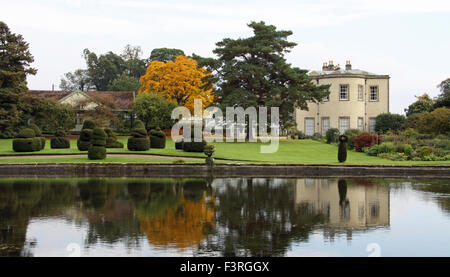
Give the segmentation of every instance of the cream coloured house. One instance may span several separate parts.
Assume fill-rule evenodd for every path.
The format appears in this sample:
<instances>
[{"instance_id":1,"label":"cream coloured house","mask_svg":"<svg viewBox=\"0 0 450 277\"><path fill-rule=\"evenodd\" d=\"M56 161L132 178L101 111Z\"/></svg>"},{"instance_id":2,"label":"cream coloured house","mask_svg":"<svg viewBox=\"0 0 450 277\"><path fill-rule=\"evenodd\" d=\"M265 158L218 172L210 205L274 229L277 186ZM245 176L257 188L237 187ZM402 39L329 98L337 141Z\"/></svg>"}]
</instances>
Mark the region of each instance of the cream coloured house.
<instances>
[{"instance_id":1,"label":"cream coloured house","mask_svg":"<svg viewBox=\"0 0 450 277\"><path fill-rule=\"evenodd\" d=\"M357 69L353 69L349 60L346 63L345 69L341 69L338 64L336 67L331 60L329 63L324 63L321 71L311 71L309 75L317 85L330 84L330 95L320 103L316 103L310 102L308 105L309 111L297 109L295 113L297 129L310 136L319 133L324 135L329 128L337 128L342 133L349 129L358 129L371 132L375 131L375 119L379 114L389 112L389 75L380 75Z\"/></svg>"}]
</instances>

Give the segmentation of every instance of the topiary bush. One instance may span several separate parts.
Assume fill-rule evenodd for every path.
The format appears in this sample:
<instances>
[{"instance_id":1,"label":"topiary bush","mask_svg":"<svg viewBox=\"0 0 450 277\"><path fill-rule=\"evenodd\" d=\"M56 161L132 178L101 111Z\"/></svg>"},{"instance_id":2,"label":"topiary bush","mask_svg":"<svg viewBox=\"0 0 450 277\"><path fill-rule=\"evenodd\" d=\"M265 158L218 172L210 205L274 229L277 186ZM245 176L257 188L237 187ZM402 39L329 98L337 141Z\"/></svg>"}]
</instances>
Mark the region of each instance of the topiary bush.
<instances>
[{"instance_id":1,"label":"topiary bush","mask_svg":"<svg viewBox=\"0 0 450 277\"><path fill-rule=\"evenodd\" d=\"M338 141L339 135L340 133L338 129L334 128L331 128L327 130L326 135L326 142L330 144L333 143L337 143Z\"/></svg>"},{"instance_id":2,"label":"topiary bush","mask_svg":"<svg viewBox=\"0 0 450 277\"><path fill-rule=\"evenodd\" d=\"M122 143L118 141L116 136L112 130L113 129L107 128L104 129L104 130L107 136L106 141L106 148L122 148L124 147L123 143Z\"/></svg>"},{"instance_id":3,"label":"topiary bush","mask_svg":"<svg viewBox=\"0 0 450 277\"><path fill-rule=\"evenodd\" d=\"M175 149L178 150L182 150L183 148L183 140L181 139L177 140L175 142Z\"/></svg>"},{"instance_id":4,"label":"topiary bush","mask_svg":"<svg viewBox=\"0 0 450 277\"><path fill-rule=\"evenodd\" d=\"M138 119L135 123L135 126L130 134L133 136L128 139L127 146L128 150L135 151L146 151L150 149L150 140L151 139L147 138L147 133L144 125L141 120L140 122Z\"/></svg>"},{"instance_id":5,"label":"topiary bush","mask_svg":"<svg viewBox=\"0 0 450 277\"><path fill-rule=\"evenodd\" d=\"M152 130L150 133L150 147L153 148L165 148L166 144L166 138L164 132L163 132L159 130Z\"/></svg>"},{"instance_id":6,"label":"topiary bush","mask_svg":"<svg viewBox=\"0 0 450 277\"><path fill-rule=\"evenodd\" d=\"M52 149L61 149L70 148L70 144L69 140L65 137L65 133L63 129L58 129L55 133L53 138L51 138L50 145Z\"/></svg>"},{"instance_id":7,"label":"topiary bush","mask_svg":"<svg viewBox=\"0 0 450 277\"><path fill-rule=\"evenodd\" d=\"M88 157L90 160L94 160L105 159L106 157L106 139L107 135L103 129L97 127L93 129L91 139L91 145L89 146L88 153Z\"/></svg>"},{"instance_id":8,"label":"topiary bush","mask_svg":"<svg viewBox=\"0 0 450 277\"><path fill-rule=\"evenodd\" d=\"M338 158L339 162L345 162L347 157L347 145L348 137L345 135L340 135L339 138Z\"/></svg>"},{"instance_id":9,"label":"topiary bush","mask_svg":"<svg viewBox=\"0 0 450 277\"><path fill-rule=\"evenodd\" d=\"M191 137L191 142L183 141L182 145L183 147L183 151L190 152L204 152L204 148L207 144L206 141L202 140L201 142L195 142L193 137L192 139Z\"/></svg>"},{"instance_id":10,"label":"topiary bush","mask_svg":"<svg viewBox=\"0 0 450 277\"><path fill-rule=\"evenodd\" d=\"M46 140L42 135L42 133L39 127L35 124L30 124L29 127L31 129L34 131L36 139L37 138L39 138L41 147L40 150L44 149L45 148Z\"/></svg>"},{"instance_id":11,"label":"topiary bush","mask_svg":"<svg viewBox=\"0 0 450 277\"><path fill-rule=\"evenodd\" d=\"M12 146L14 151L17 152L31 152L38 151L42 149L42 143L40 138L36 138L34 130L30 128L25 128L20 131L16 139L13 140L13 144Z\"/></svg>"},{"instance_id":12,"label":"topiary bush","mask_svg":"<svg viewBox=\"0 0 450 277\"><path fill-rule=\"evenodd\" d=\"M92 131L95 127L95 123L94 122L90 120L86 120L83 124L82 130L80 134L79 138L77 141L77 146L80 151L86 151L88 150L91 143L91 139Z\"/></svg>"}]
</instances>

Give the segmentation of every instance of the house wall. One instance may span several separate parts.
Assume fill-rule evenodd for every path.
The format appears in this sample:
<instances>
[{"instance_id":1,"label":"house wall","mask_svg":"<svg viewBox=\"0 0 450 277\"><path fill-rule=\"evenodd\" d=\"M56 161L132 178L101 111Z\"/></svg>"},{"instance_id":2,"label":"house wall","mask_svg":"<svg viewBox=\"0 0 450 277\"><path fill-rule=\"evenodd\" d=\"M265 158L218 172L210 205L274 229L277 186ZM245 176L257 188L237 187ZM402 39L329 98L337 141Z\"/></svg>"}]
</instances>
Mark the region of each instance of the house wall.
<instances>
[{"instance_id":1,"label":"house wall","mask_svg":"<svg viewBox=\"0 0 450 277\"><path fill-rule=\"evenodd\" d=\"M330 128L339 128L339 117L349 117L350 129L358 129L358 118L363 118L363 130L369 131L369 118L375 117L381 113L385 113L389 111L388 107L389 103L389 79L385 78L373 79L362 76L340 77L331 77L325 76L323 77L316 77L312 80L318 85L330 84L330 90L329 101L320 103L319 104L310 102L308 105L309 111L296 109L296 115L297 129L304 133L306 132L305 123L305 119L310 118L314 118L314 133L321 133L323 136L325 133L322 129L322 118L329 118ZM340 101L340 85L345 84L349 86L349 96L348 101ZM369 90L370 86L378 86L378 101L369 101ZM363 101L358 100L358 85L362 85L364 94Z\"/></svg>"}]
</instances>

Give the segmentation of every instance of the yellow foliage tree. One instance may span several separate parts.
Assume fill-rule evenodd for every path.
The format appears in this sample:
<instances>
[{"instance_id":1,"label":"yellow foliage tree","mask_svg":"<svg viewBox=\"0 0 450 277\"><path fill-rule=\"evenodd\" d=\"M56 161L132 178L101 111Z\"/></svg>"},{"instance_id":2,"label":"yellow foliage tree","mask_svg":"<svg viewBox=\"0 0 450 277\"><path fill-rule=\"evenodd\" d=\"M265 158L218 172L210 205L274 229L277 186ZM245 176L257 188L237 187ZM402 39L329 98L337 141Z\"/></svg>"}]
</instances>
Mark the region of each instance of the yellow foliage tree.
<instances>
[{"instance_id":1,"label":"yellow foliage tree","mask_svg":"<svg viewBox=\"0 0 450 277\"><path fill-rule=\"evenodd\" d=\"M140 88L137 93L149 93L153 92L165 96L168 101L172 101L180 106L184 106L193 111L194 105L194 99L201 99L204 108L214 102L212 85L204 79L212 75L205 68L199 67L196 60L180 55L173 61L164 62L158 61L152 61L148 66L144 75L140 79Z\"/></svg>"}]
</instances>

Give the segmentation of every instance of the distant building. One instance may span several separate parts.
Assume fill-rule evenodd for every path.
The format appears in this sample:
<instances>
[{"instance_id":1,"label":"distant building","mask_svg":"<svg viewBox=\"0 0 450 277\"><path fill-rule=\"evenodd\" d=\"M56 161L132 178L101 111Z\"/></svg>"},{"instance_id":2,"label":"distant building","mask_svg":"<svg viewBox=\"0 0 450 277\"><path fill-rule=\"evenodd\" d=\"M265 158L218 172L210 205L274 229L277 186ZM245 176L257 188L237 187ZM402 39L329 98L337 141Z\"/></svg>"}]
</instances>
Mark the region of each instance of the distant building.
<instances>
[{"instance_id":1,"label":"distant building","mask_svg":"<svg viewBox=\"0 0 450 277\"><path fill-rule=\"evenodd\" d=\"M133 109L132 108L135 96L135 91L56 91L34 90L30 90L31 95L38 97L48 98L52 98L57 100L58 102L72 105L76 109L76 114L75 123L76 125L74 130L77 131L81 130L83 123L86 119L84 115L84 111L92 108L92 106L80 107L79 103L84 100L88 99L94 96L109 97L114 100L118 107L118 108L115 112L122 115L123 119L128 119L132 118Z\"/></svg>"},{"instance_id":2,"label":"distant building","mask_svg":"<svg viewBox=\"0 0 450 277\"><path fill-rule=\"evenodd\" d=\"M313 80L316 85L330 84L330 95L320 103L316 103L310 102L308 105L309 111L297 109L296 114L297 129L311 136L317 133L324 135L329 128L338 128L342 134L349 129L358 129L371 132L375 132L375 119L379 114L389 112L389 75L380 75L357 69L353 69L349 60L346 63L345 69L341 69L339 65L335 66L332 61L323 64L322 70L309 72L309 75Z\"/></svg>"}]
</instances>

